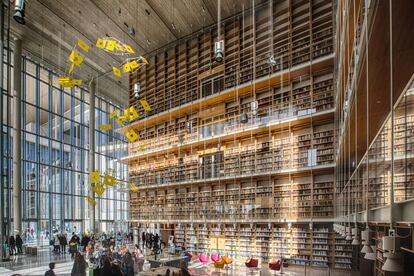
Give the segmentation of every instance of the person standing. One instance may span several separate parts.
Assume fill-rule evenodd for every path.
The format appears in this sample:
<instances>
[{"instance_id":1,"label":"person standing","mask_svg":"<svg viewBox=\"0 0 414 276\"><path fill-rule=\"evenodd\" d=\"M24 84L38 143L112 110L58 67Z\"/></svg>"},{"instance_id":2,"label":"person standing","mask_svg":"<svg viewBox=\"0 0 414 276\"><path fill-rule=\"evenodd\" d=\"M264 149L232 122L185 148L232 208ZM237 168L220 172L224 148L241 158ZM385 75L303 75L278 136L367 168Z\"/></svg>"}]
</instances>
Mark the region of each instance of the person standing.
<instances>
[{"instance_id":1,"label":"person standing","mask_svg":"<svg viewBox=\"0 0 414 276\"><path fill-rule=\"evenodd\" d=\"M10 255L14 255L16 252L16 242L14 236L10 236L9 241L10 251Z\"/></svg>"},{"instance_id":2,"label":"person standing","mask_svg":"<svg viewBox=\"0 0 414 276\"><path fill-rule=\"evenodd\" d=\"M87 263L82 255L78 252L76 252L75 259L71 273L71 276L86 276Z\"/></svg>"},{"instance_id":3,"label":"person standing","mask_svg":"<svg viewBox=\"0 0 414 276\"><path fill-rule=\"evenodd\" d=\"M22 249L23 241L19 234L17 234L16 237L16 241L17 253L21 254L23 253Z\"/></svg>"},{"instance_id":4,"label":"person standing","mask_svg":"<svg viewBox=\"0 0 414 276\"><path fill-rule=\"evenodd\" d=\"M60 239L61 252L64 254L66 254L66 247L68 242L67 239L66 234L64 234L59 237Z\"/></svg>"},{"instance_id":5,"label":"person standing","mask_svg":"<svg viewBox=\"0 0 414 276\"><path fill-rule=\"evenodd\" d=\"M144 230L142 233L142 248L144 249L146 241L146 235Z\"/></svg>"}]
</instances>

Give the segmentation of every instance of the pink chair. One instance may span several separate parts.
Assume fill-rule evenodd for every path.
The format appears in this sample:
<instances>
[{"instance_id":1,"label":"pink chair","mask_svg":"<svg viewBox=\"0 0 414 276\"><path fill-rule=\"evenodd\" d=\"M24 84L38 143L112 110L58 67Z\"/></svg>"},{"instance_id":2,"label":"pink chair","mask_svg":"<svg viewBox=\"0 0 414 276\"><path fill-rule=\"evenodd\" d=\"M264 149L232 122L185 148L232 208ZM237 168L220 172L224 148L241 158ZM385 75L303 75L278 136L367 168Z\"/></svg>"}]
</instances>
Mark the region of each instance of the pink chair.
<instances>
[{"instance_id":1,"label":"pink chair","mask_svg":"<svg viewBox=\"0 0 414 276\"><path fill-rule=\"evenodd\" d=\"M213 254L211 255L211 259L213 262L217 262L221 260L219 259L221 259L219 254Z\"/></svg>"},{"instance_id":2,"label":"pink chair","mask_svg":"<svg viewBox=\"0 0 414 276\"><path fill-rule=\"evenodd\" d=\"M198 258L201 263L205 265L206 264L209 262L209 256L207 254L203 253L201 253L198 257Z\"/></svg>"}]
</instances>

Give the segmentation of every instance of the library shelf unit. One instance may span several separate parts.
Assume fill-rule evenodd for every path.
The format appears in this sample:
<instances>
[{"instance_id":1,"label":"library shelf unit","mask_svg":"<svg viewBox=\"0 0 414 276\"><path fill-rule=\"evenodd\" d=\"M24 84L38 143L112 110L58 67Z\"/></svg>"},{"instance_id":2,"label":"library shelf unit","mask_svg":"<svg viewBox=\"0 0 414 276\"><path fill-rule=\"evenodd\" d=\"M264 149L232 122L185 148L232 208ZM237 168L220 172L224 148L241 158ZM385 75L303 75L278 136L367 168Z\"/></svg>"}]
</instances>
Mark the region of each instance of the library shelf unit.
<instances>
[{"instance_id":1,"label":"library shelf unit","mask_svg":"<svg viewBox=\"0 0 414 276\"><path fill-rule=\"evenodd\" d=\"M260 259L265 262L273 258L285 258L289 263L299 265L309 264L316 267L326 267L330 266L337 269L351 269L352 249L350 241L346 241L343 237L336 236L331 227L332 223L322 222L311 222L305 223L301 222L265 223L251 223L243 222L230 224L224 223L210 223L182 223L176 224L174 235L176 247L180 247L184 239L193 239L194 243L190 244L187 243L183 245L188 250L192 249L196 252L201 252L225 254L233 258L243 259L249 257L255 257ZM216 244L210 242L212 238L224 239L225 243L222 248L217 247ZM203 231L196 231L201 228ZM191 233L197 233L195 236Z\"/></svg>"},{"instance_id":2,"label":"library shelf unit","mask_svg":"<svg viewBox=\"0 0 414 276\"><path fill-rule=\"evenodd\" d=\"M129 192L130 220L132 225L147 224L175 224L174 234L176 246L195 251L221 251L235 257L256 256L265 261L283 256L293 264L310 263L315 266L335 266L335 240L332 230L334 211L334 128L335 96L333 42L333 0L284 0L267 2L254 9L226 20L221 29L225 45L225 55L222 63L215 63L213 50L218 30L206 27L202 32L181 40L175 45L159 51L149 58L149 64L130 75L130 105L137 108L141 118L128 125L140 135L137 141L129 145L129 155L121 160L129 165L129 178L138 188L138 192ZM133 93L133 87L138 81L141 87L140 98L148 101L153 110L145 113ZM220 249L214 247L213 238L224 238Z\"/></svg>"}]
</instances>

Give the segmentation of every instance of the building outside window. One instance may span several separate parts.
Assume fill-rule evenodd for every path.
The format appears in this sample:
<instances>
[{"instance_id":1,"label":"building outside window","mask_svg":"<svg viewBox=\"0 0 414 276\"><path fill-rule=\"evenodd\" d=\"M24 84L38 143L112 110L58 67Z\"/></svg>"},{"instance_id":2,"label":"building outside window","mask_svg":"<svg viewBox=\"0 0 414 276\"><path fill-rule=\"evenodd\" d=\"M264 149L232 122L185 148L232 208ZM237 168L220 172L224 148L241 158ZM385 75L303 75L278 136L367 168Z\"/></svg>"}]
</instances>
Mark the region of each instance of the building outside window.
<instances>
[{"instance_id":1,"label":"building outside window","mask_svg":"<svg viewBox=\"0 0 414 276\"><path fill-rule=\"evenodd\" d=\"M23 227L28 241L45 245L53 232L82 232L90 229L88 205L86 198L89 182L89 94L87 90L79 87L62 89L58 83L58 75L38 64L23 57L22 88L22 184L23 194L22 203ZM127 154L127 142L123 135L114 131L99 131L99 124L112 123L115 130L114 122L109 121L109 113L120 107L102 98L96 96L95 151L95 168L103 174L112 168L119 184L115 187L107 187L102 197L97 197L98 212L96 214L99 229L106 232L117 231L127 231L128 207L128 196L127 192L128 170L127 165L116 161ZM3 173L10 184L6 183L7 191L5 200L8 207L6 215L7 227L11 227L12 203L12 146L13 132L11 126L11 118L4 116L3 140L4 154L4 164ZM5 103L4 112L8 109L13 117L12 102L12 93L7 93L6 84L10 84L10 91L12 91L13 69L8 72L9 78L4 81L3 99Z\"/></svg>"}]
</instances>

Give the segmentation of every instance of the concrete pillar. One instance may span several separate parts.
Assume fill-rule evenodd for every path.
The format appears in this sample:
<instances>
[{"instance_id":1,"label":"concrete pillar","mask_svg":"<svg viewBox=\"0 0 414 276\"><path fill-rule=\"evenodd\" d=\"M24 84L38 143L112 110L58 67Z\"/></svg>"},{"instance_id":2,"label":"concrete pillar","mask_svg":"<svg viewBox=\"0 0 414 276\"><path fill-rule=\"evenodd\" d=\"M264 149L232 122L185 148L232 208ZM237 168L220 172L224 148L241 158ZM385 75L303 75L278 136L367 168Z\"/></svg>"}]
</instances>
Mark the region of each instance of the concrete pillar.
<instances>
[{"instance_id":1,"label":"concrete pillar","mask_svg":"<svg viewBox=\"0 0 414 276\"><path fill-rule=\"evenodd\" d=\"M89 101L90 105L89 114L89 172L95 171L95 83L92 79L89 86L89 97L90 95ZM89 214L90 222L90 230L95 233L97 232L96 226L95 222L96 222L95 216L96 206L89 204L90 210ZM95 195L92 190L91 190L94 184L90 183L89 188L89 195L95 199Z\"/></svg>"},{"instance_id":2,"label":"concrete pillar","mask_svg":"<svg viewBox=\"0 0 414 276\"><path fill-rule=\"evenodd\" d=\"M22 139L21 138L22 131L21 120L21 100L22 96L21 75L22 43L20 39L15 39L14 44L14 79L13 102L14 113L13 118L13 234L22 234L22 187L21 158Z\"/></svg>"},{"instance_id":3,"label":"concrete pillar","mask_svg":"<svg viewBox=\"0 0 414 276\"><path fill-rule=\"evenodd\" d=\"M3 170L4 165L3 158L4 154L3 147L3 143L2 130L0 133L0 169L1 167L0 174L0 243L1 249L0 247L1 262L6 256L6 255L2 248L3 243L6 241L5 233L4 214L5 205L4 198L4 183L5 185ZM0 5L0 49L4 49L4 5ZM2 65L4 61L4 55L1 55L0 58L0 91L3 91L3 79L4 71ZM0 130L4 129L3 128L3 96L0 97Z\"/></svg>"}]
</instances>

